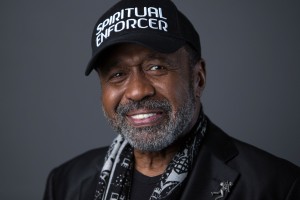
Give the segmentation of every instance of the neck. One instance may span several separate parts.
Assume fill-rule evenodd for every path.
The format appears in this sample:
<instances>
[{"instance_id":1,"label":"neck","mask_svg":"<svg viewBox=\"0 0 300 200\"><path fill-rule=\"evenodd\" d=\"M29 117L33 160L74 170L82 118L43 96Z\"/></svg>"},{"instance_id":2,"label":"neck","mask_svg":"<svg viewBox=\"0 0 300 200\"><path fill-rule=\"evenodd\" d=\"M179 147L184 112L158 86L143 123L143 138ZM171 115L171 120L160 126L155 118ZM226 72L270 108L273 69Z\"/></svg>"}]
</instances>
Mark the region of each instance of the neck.
<instances>
[{"instance_id":1,"label":"neck","mask_svg":"<svg viewBox=\"0 0 300 200\"><path fill-rule=\"evenodd\" d=\"M158 152L146 152L135 149L134 151L135 165L135 169L141 173L147 176L153 177L159 175L163 173L174 156L178 150L180 146L178 145L173 145L171 146Z\"/></svg>"}]
</instances>

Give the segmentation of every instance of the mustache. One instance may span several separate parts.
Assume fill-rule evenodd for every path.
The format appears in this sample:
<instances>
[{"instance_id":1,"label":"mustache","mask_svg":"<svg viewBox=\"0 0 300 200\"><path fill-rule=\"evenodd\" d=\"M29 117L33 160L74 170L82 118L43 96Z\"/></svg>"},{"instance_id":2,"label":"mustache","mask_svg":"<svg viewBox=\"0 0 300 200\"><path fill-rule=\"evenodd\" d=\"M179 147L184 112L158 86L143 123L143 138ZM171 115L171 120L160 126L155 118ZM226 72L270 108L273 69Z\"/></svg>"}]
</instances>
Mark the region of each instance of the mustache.
<instances>
[{"instance_id":1,"label":"mustache","mask_svg":"<svg viewBox=\"0 0 300 200\"><path fill-rule=\"evenodd\" d=\"M170 102L164 99L162 100L144 99L140 101L130 101L129 103L123 104L119 104L116 110L116 112L118 115L125 116L128 112L139 109L159 110L162 110L166 112L172 112L172 108Z\"/></svg>"}]
</instances>

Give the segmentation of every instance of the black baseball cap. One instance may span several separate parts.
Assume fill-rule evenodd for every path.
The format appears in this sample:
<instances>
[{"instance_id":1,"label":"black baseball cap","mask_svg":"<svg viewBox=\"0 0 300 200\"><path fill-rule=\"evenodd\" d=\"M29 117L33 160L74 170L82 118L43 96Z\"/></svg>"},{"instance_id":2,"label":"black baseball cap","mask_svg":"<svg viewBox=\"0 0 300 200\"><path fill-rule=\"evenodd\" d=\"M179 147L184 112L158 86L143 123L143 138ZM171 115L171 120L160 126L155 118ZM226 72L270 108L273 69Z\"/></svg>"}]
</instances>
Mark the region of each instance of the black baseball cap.
<instances>
[{"instance_id":1,"label":"black baseball cap","mask_svg":"<svg viewBox=\"0 0 300 200\"><path fill-rule=\"evenodd\" d=\"M174 52L186 44L189 44L201 57L201 51L199 35L191 23L177 8L171 0L121 0L100 17L94 28L91 41L92 49L92 57L89 62L84 75L89 75L94 68L99 55L108 47L120 43L133 43L138 44L162 53L172 53Z\"/></svg>"}]
</instances>

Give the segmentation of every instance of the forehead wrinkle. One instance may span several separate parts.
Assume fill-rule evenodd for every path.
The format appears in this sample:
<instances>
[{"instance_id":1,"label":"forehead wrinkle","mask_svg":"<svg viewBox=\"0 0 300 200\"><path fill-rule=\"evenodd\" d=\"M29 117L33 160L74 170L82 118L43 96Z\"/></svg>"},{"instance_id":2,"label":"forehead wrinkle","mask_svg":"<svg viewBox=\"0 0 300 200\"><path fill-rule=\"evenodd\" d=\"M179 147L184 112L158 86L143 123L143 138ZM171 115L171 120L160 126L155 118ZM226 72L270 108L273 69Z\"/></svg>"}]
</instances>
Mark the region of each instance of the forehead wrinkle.
<instances>
[{"instance_id":1,"label":"forehead wrinkle","mask_svg":"<svg viewBox=\"0 0 300 200\"><path fill-rule=\"evenodd\" d=\"M165 54L157 52L154 51L147 55L146 60L157 60L173 65L176 63L173 60L168 57L168 54Z\"/></svg>"}]
</instances>

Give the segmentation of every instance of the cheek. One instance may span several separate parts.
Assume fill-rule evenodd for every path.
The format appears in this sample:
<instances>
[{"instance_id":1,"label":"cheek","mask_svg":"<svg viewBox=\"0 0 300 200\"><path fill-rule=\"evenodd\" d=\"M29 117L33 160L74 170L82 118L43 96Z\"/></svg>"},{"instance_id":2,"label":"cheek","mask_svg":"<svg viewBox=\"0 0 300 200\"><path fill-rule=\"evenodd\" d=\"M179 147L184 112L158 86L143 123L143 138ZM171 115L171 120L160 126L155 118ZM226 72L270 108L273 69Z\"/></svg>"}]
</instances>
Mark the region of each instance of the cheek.
<instances>
[{"instance_id":1,"label":"cheek","mask_svg":"<svg viewBox=\"0 0 300 200\"><path fill-rule=\"evenodd\" d=\"M107 114L110 118L111 117L115 114L115 110L119 104L121 100L122 93L121 90L119 90L109 87L102 87L102 97L101 95L102 105L104 110Z\"/></svg>"},{"instance_id":2,"label":"cheek","mask_svg":"<svg viewBox=\"0 0 300 200\"><path fill-rule=\"evenodd\" d=\"M158 94L159 93L167 99L171 105L173 110L176 111L177 111L179 107L180 107L186 102L186 98L188 98L189 94L189 86L188 81L182 78L183 77L176 76L176 77L164 80L165 81L159 82L155 82L157 83L155 86L157 90Z\"/></svg>"}]
</instances>

